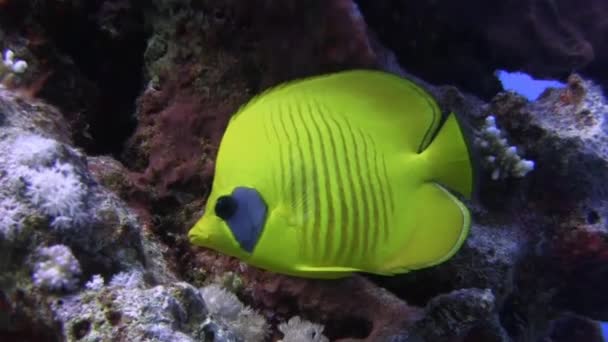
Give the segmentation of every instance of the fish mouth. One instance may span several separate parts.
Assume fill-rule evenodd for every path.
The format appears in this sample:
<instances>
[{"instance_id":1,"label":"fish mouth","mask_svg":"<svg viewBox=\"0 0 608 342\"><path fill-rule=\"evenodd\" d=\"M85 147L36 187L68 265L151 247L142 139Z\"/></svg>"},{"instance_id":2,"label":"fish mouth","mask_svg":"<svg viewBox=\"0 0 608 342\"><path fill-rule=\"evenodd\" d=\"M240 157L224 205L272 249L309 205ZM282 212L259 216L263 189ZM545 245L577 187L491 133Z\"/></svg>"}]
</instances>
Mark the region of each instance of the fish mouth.
<instances>
[{"instance_id":1,"label":"fish mouth","mask_svg":"<svg viewBox=\"0 0 608 342\"><path fill-rule=\"evenodd\" d=\"M245 261L249 260L250 254L243 251L231 235L229 231L223 232L221 229L217 231L199 222L188 231L187 235L191 244L208 249L212 250L216 252L241 259ZM206 229L202 229L202 227L206 227Z\"/></svg>"},{"instance_id":2,"label":"fish mouth","mask_svg":"<svg viewBox=\"0 0 608 342\"><path fill-rule=\"evenodd\" d=\"M215 206L214 211L205 213L194 226L188 232L188 239L193 244L217 250L226 254L251 255L255 248L262 234L268 212L268 207L261 195L255 188L237 187L230 193L223 196L233 204L231 209L225 206L218 207L219 200L212 202Z\"/></svg>"},{"instance_id":3,"label":"fish mouth","mask_svg":"<svg viewBox=\"0 0 608 342\"><path fill-rule=\"evenodd\" d=\"M199 219L189 230L187 234L188 239L192 244L205 247L212 247L215 225L212 218L208 217L207 213L204 213Z\"/></svg>"},{"instance_id":4,"label":"fish mouth","mask_svg":"<svg viewBox=\"0 0 608 342\"><path fill-rule=\"evenodd\" d=\"M205 234L200 232L200 228L199 230L196 225L188 231L187 236L190 242L190 243L201 246L207 246L207 242L209 241L209 234Z\"/></svg>"}]
</instances>

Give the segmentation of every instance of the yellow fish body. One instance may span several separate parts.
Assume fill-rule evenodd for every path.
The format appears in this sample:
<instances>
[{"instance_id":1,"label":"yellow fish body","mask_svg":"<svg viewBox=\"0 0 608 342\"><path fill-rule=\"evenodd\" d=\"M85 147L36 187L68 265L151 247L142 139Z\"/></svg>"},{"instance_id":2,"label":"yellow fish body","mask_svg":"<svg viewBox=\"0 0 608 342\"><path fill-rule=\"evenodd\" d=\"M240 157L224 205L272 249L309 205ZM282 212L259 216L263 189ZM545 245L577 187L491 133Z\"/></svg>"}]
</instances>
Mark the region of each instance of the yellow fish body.
<instances>
[{"instance_id":1,"label":"yellow fish body","mask_svg":"<svg viewBox=\"0 0 608 342\"><path fill-rule=\"evenodd\" d=\"M364 272L388 275L435 265L448 259L459 249L468 234L470 217L467 207L445 188L469 198L472 192L473 174L471 159L460 127L453 113L443 120L440 110L432 97L413 83L392 74L368 70L353 70L299 80L269 90L253 99L233 116L222 139L217 156L214 182L203 216L188 233L191 242L238 258L252 265L279 273L311 278L335 278L347 276L353 272Z\"/></svg>"}]
</instances>

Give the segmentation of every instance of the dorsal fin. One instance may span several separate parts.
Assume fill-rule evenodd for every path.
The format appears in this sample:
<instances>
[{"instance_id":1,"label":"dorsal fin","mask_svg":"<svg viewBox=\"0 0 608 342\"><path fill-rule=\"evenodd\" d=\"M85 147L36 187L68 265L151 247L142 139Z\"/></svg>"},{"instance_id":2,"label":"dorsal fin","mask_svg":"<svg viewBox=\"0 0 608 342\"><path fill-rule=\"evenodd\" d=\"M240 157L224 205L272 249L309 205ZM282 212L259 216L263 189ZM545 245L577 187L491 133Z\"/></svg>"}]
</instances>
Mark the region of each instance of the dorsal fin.
<instances>
[{"instance_id":1,"label":"dorsal fin","mask_svg":"<svg viewBox=\"0 0 608 342\"><path fill-rule=\"evenodd\" d=\"M359 121L359 126L379 136L380 140L390 141L391 144L397 144L396 149L401 151L419 153L428 146L441 120L441 112L434 98L425 90L411 81L393 74L376 70L358 69L308 77L289 81L267 89L255 96L236 113L234 117L266 101L285 100L289 92L297 90L300 100L305 100L309 96L322 103L334 113Z\"/></svg>"}]
</instances>

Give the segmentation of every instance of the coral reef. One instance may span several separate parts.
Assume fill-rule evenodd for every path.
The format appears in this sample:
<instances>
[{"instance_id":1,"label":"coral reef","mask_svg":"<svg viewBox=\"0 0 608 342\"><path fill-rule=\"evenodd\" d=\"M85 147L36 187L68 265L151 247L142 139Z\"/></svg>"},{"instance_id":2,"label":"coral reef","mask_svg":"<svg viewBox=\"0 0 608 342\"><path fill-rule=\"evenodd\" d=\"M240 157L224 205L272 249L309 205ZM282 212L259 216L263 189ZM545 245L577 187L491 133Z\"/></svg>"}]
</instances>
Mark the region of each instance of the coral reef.
<instances>
[{"instance_id":1,"label":"coral reef","mask_svg":"<svg viewBox=\"0 0 608 342\"><path fill-rule=\"evenodd\" d=\"M33 337L37 333L52 336L53 320L39 322L44 306L55 300L52 291L59 297L82 288L81 280L95 274L109 276L117 272L141 268L146 263L155 281L165 281L176 277L153 267L163 259L150 263L146 261L150 252L158 249L155 240L142 236L142 228L135 215L117 196L99 185L89 173L84 155L69 144L69 133L53 108L2 88L0 92L0 110L5 118L0 130L0 192L2 199L2 219L0 279L2 294L6 299L1 312L4 321L13 322L3 328L8 336L28 333L23 328L33 323L38 326L31 330ZM37 286L45 291L34 291Z\"/></svg>"},{"instance_id":2,"label":"coral reef","mask_svg":"<svg viewBox=\"0 0 608 342\"><path fill-rule=\"evenodd\" d=\"M156 0L145 4L132 0L84 2L0 0L0 45L5 53L0 68L19 77L0 87L0 340L303 341L444 341L601 340L595 320L608 320L608 242L608 183L608 105L601 88L607 77L601 65L605 47L598 42L601 24L584 26L606 12L599 0L573 9L569 0L502 3L501 13L478 1L458 2L459 11L448 1L423 2L319 1ZM256 269L240 261L188 244L185 231L200 217L213 176L215 152L231 114L255 94L284 81L299 77L352 68L376 68L411 78L436 96L444 112L454 111L469 132L479 164L477 197L467 203L474 217L470 235L455 257L435 267L393 277L362 275L328 281L292 278ZM526 70L538 76L560 77L568 82L565 88L547 90L535 103L501 90L493 74L495 68Z\"/></svg>"}]
</instances>

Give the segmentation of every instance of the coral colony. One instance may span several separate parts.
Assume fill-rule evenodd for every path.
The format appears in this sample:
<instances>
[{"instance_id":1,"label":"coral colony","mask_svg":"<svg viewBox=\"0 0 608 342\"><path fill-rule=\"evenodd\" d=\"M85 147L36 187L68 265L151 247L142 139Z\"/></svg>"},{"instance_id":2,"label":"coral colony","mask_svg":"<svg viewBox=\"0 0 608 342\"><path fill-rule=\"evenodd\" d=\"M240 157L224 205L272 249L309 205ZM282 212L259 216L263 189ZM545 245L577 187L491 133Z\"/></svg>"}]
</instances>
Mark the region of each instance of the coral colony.
<instances>
[{"instance_id":1,"label":"coral colony","mask_svg":"<svg viewBox=\"0 0 608 342\"><path fill-rule=\"evenodd\" d=\"M0 5L0 187L0 340L56 341L243 342L323 342L337 340L387 341L572 341L603 342L599 322L608 321L608 199L608 104L603 90L608 89L608 49L601 38L607 36L608 0L587 0L584 7L571 2L501 1L501 10L475 2L435 1L314 0L286 1L215 1L151 0L144 6L132 0L68 1L1 0ZM443 112L454 112L471 133L472 149L479 160L478 179L481 196L465 203L471 212L471 229L461 249L450 259L423 272L414 271L397 277L374 277L358 273L336 282L283 276L188 242L187 231L202 215L215 175L216 152L233 113L254 96L286 81L341 70L372 68L413 80L436 99ZM525 71L535 78L551 78L567 83L563 89L544 89L530 100L503 89L493 70ZM370 125L379 118L370 112ZM423 210L433 219L437 211ZM471 17L494 20L471 21Z\"/></svg>"}]
</instances>

